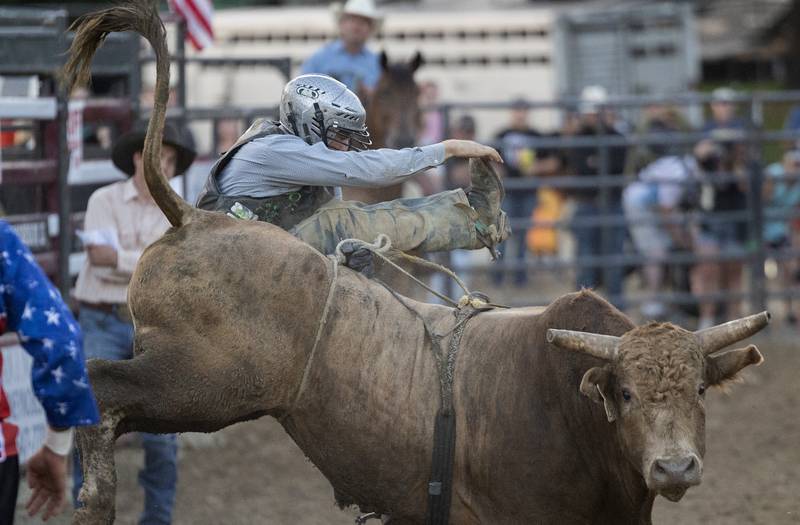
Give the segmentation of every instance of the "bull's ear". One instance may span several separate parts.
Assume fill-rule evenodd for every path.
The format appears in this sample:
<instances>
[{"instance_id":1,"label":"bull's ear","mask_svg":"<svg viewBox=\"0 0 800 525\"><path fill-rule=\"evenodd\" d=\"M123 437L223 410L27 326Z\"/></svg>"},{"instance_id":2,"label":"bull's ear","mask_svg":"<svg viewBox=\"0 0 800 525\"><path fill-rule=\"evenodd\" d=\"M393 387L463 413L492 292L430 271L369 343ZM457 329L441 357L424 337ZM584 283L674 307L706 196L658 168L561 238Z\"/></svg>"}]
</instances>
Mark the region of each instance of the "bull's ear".
<instances>
[{"instance_id":1,"label":"bull's ear","mask_svg":"<svg viewBox=\"0 0 800 525\"><path fill-rule=\"evenodd\" d=\"M716 353L707 357L707 381L709 385L719 385L725 382L735 379L736 375L744 368L750 365L760 365L763 361L763 357L755 345L748 345L747 347Z\"/></svg>"},{"instance_id":2,"label":"bull's ear","mask_svg":"<svg viewBox=\"0 0 800 525\"><path fill-rule=\"evenodd\" d=\"M604 404L606 415L609 422L615 421L617 417L617 411L610 393L610 371L604 367L595 367L588 370L583 376L580 387L580 391L595 402Z\"/></svg>"}]
</instances>

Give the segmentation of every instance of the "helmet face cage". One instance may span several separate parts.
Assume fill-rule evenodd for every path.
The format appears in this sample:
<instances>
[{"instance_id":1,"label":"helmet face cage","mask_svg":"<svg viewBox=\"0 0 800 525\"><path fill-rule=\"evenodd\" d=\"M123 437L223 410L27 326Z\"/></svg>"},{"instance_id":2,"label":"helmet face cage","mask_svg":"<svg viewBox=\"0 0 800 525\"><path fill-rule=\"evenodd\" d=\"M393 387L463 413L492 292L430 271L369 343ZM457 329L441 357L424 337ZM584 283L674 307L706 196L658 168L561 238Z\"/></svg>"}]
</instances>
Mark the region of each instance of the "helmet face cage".
<instances>
[{"instance_id":1,"label":"helmet face cage","mask_svg":"<svg viewBox=\"0 0 800 525\"><path fill-rule=\"evenodd\" d=\"M324 139L326 146L330 147L330 143L334 142L344 145L348 150L361 151L368 149L372 142L366 127L362 130L348 130L341 128L335 123L327 128Z\"/></svg>"},{"instance_id":2,"label":"helmet face cage","mask_svg":"<svg viewBox=\"0 0 800 525\"><path fill-rule=\"evenodd\" d=\"M364 151L372 144L367 127L363 126L360 130L349 129L342 127L336 120L326 126L325 121L324 112L320 109L319 104L315 104L315 114L311 128L314 133L321 137L324 144L330 148L333 143L343 146L344 150Z\"/></svg>"},{"instance_id":3,"label":"helmet face cage","mask_svg":"<svg viewBox=\"0 0 800 525\"><path fill-rule=\"evenodd\" d=\"M289 82L285 88L280 109L280 121L287 130L311 144L321 141L330 148L334 143L342 146L335 149L354 150L360 151L367 148L371 143L368 131L364 121L366 117L363 107L357 97L342 84L333 78L322 75L304 75Z\"/></svg>"}]
</instances>

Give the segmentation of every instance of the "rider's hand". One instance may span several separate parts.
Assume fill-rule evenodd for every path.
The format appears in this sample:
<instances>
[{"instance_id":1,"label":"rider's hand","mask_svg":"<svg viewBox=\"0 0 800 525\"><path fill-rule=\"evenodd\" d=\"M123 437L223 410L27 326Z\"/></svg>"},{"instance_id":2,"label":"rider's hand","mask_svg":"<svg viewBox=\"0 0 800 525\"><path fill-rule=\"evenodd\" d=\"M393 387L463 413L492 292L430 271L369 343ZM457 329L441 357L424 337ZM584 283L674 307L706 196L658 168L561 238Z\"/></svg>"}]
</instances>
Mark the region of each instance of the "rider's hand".
<instances>
[{"instance_id":1,"label":"rider's hand","mask_svg":"<svg viewBox=\"0 0 800 525\"><path fill-rule=\"evenodd\" d=\"M482 158L500 163L503 163L501 156L494 148L468 140L449 139L442 142L445 148L445 160L453 157L466 158Z\"/></svg>"},{"instance_id":2,"label":"rider's hand","mask_svg":"<svg viewBox=\"0 0 800 525\"><path fill-rule=\"evenodd\" d=\"M27 469L28 484L32 491L31 496L26 505L29 516L34 516L44 507L42 519L46 520L62 511L65 501L67 457L55 453L44 445L40 450L33 455L28 462Z\"/></svg>"},{"instance_id":3,"label":"rider's hand","mask_svg":"<svg viewBox=\"0 0 800 525\"><path fill-rule=\"evenodd\" d=\"M351 242L343 242L340 249L345 258L344 265L364 275L370 279L375 273L374 259L371 251L356 244Z\"/></svg>"}]
</instances>

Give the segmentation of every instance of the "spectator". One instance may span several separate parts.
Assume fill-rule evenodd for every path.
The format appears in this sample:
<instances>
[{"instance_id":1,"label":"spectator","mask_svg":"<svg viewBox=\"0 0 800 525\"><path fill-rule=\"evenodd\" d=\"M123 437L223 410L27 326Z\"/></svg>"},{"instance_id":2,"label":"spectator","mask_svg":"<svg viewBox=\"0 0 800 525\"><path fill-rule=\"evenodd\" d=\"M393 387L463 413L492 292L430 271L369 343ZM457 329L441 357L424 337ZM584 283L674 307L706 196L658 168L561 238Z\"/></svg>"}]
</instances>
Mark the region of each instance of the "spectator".
<instances>
[{"instance_id":1,"label":"spectator","mask_svg":"<svg viewBox=\"0 0 800 525\"><path fill-rule=\"evenodd\" d=\"M736 100L737 94L733 89L726 87L722 87L715 89L712 93L712 99L710 104L711 118L703 125L702 131L709 133L716 130L728 130L738 132L743 132L747 127L746 121L737 115Z\"/></svg>"},{"instance_id":2,"label":"spectator","mask_svg":"<svg viewBox=\"0 0 800 525\"><path fill-rule=\"evenodd\" d=\"M44 445L29 459L27 476L32 492L27 508L31 517L43 509L43 519L47 519L60 511L65 497L67 456L71 447L73 426L97 424L99 415L88 381L79 327L58 292L47 279L30 252L7 222L0 221L0 333L16 332L22 346L33 358L31 378L34 392L44 408L48 426ZM0 496L0 523L13 524L19 481L19 465L16 444L17 426L8 421L11 411L0 380Z\"/></svg>"},{"instance_id":3,"label":"spectator","mask_svg":"<svg viewBox=\"0 0 800 525\"><path fill-rule=\"evenodd\" d=\"M576 201L573 230L576 240L576 258L578 265L576 280L576 288L604 286L610 300L618 306L622 307L623 265L612 265L582 264L586 260L598 257L622 254L626 232L623 224L598 224L597 217L603 215L611 222L623 217L620 186L598 188L592 187L571 189L570 194ZM619 176L623 173L626 161L626 148L622 146L604 146L599 148L594 146L577 147L568 152L568 160L571 173L580 177L596 177L602 174ZM614 127L611 116L604 107L607 100L607 92L600 86L588 86L583 90L579 107L579 119L574 134L579 137L597 136L600 140L622 136Z\"/></svg>"},{"instance_id":4,"label":"spectator","mask_svg":"<svg viewBox=\"0 0 800 525\"><path fill-rule=\"evenodd\" d=\"M512 102L509 124L495 135L495 143L505 162L502 166L504 178L518 180L535 176L535 139L541 135L531 127L528 121L529 113L529 105L525 100L517 99ZM507 189L503 207L511 219L520 219L529 220L535 205L536 195L535 189ZM527 282L527 273L524 264L526 249L526 228L519 228L504 244L504 248L513 243L517 265L514 280L515 284L522 285ZM495 270L494 281L498 285L502 282L505 272ZM500 247L500 259L505 259L504 249Z\"/></svg>"},{"instance_id":5,"label":"spectator","mask_svg":"<svg viewBox=\"0 0 800 525\"><path fill-rule=\"evenodd\" d=\"M366 47L367 41L378 29L382 22L382 16L376 8L373 0L348 0L337 14L339 38L324 46L312 55L301 67L301 74L316 73L329 75L345 84L352 91L360 95L365 92L368 96L374 90L381 74L381 68L378 55Z\"/></svg>"},{"instance_id":6,"label":"spectator","mask_svg":"<svg viewBox=\"0 0 800 525\"><path fill-rule=\"evenodd\" d=\"M696 210L699 206L699 192L698 187L704 167L716 167L720 151L709 141L703 141L695 147L692 155L670 155L659 158L644 168L639 174L637 180L626 187L623 193L623 201L626 219L635 248L646 260L642 270L647 298L639 310L645 319L661 319L667 317L667 308L660 299L663 289L666 265L665 260L671 251L692 251L694 243L691 229L684 226L685 222L680 220L681 214L686 211ZM709 276L709 269L700 265L697 271ZM703 315L713 314L707 306Z\"/></svg>"},{"instance_id":7,"label":"spectator","mask_svg":"<svg viewBox=\"0 0 800 525\"><path fill-rule=\"evenodd\" d=\"M125 134L118 139L112 150L112 162L130 178L99 189L89 199L82 238L87 250L87 259L79 274L75 293L80 305L80 323L85 335L87 357L118 360L131 359L133 350L134 329L127 305L127 285L142 251L167 231L169 223L151 197L144 179L142 152L145 133L142 129ZM140 472L139 481L145 492L145 506L140 523L171 523L177 475L177 443L175 435L141 434L145 457L145 468ZM176 126L166 124L161 156L161 169L168 178L186 171L194 159L196 153L186 145ZM76 453L75 458L73 496L76 502L82 482L82 470Z\"/></svg>"},{"instance_id":8,"label":"spectator","mask_svg":"<svg viewBox=\"0 0 800 525\"><path fill-rule=\"evenodd\" d=\"M643 111L643 120L636 130L637 134L664 134L685 131L690 129L676 108L668 104L654 103L645 107ZM625 172L629 174L637 174L648 165L660 158L673 155L679 155L679 144L660 143L658 144L640 144L631 148L628 154L627 163Z\"/></svg>"},{"instance_id":9,"label":"spectator","mask_svg":"<svg viewBox=\"0 0 800 525\"><path fill-rule=\"evenodd\" d=\"M791 250L794 244L790 227L791 221L790 216L800 205L800 183L796 180L800 173L800 150L790 150L785 153L781 162L769 165L766 169L766 179L764 187L764 201L767 218L764 225L764 241L771 250L780 251ZM788 290L796 284L797 263L794 257L789 259L779 258L777 262L779 283L782 290ZM786 295L786 320L791 324L796 324L797 318L793 308L791 295Z\"/></svg>"},{"instance_id":10,"label":"spectator","mask_svg":"<svg viewBox=\"0 0 800 525\"><path fill-rule=\"evenodd\" d=\"M421 130L417 143L420 145L427 145L437 143L444 139L444 120L442 112L435 107L439 101L439 89L437 84L433 80L420 83L419 105L423 109Z\"/></svg>"},{"instance_id":11,"label":"spectator","mask_svg":"<svg viewBox=\"0 0 800 525\"><path fill-rule=\"evenodd\" d=\"M800 130L800 104L792 107L784 123L784 129L794 131Z\"/></svg>"},{"instance_id":12,"label":"spectator","mask_svg":"<svg viewBox=\"0 0 800 525\"><path fill-rule=\"evenodd\" d=\"M784 130L795 132L794 136L790 137L786 140L787 146L800 149L800 130L800 105L795 105L790 110L784 123Z\"/></svg>"},{"instance_id":13,"label":"spectator","mask_svg":"<svg viewBox=\"0 0 800 525\"><path fill-rule=\"evenodd\" d=\"M462 114L456 121L456 123L451 130L450 138L462 140L475 140L477 135L476 124L474 117L468 114Z\"/></svg>"},{"instance_id":14,"label":"spectator","mask_svg":"<svg viewBox=\"0 0 800 525\"><path fill-rule=\"evenodd\" d=\"M215 153L217 155L222 155L235 144L242 133L242 124L240 120L231 118L216 120L215 127L217 146Z\"/></svg>"},{"instance_id":15,"label":"spectator","mask_svg":"<svg viewBox=\"0 0 800 525\"><path fill-rule=\"evenodd\" d=\"M455 158L451 158L446 161L445 166L448 181L447 185L447 189L464 188L470 186L470 178L467 159ZM476 140L476 123L474 117L465 113L457 119L455 124L451 129L450 138L462 140Z\"/></svg>"},{"instance_id":16,"label":"spectator","mask_svg":"<svg viewBox=\"0 0 800 525\"><path fill-rule=\"evenodd\" d=\"M433 81L420 82L419 103L421 110L422 124L418 133L417 142L420 146L435 144L445 139L444 126L444 115L435 107L438 102L438 85ZM416 176L405 183L403 189L403 197L419 197L431 195L445 190L445 171L443 166L437 166L421 172Z\"/></svg>"},{"instance_id":17,"label":"spectator","mask_svg":"<svg viewBox=\"0 0 800 525\"><path fill-rule=\"evenodd\" d=\"M793 136L788 137L784 142L787 149L800 149L800 105L795 105L790 110L784 122L784 130L792 133Z\"/></svg>"},{"instance_id":18,"label":"spectator","mask_svg":"<svg viewBox=\"0 0 800 525\"><path fill-rule=\"evenodd\" d=\"M561 218L565 208L565 198L563 192L559 189L546 186L540 186L537 192L536 206L531 216L532 225L526 234L526 244L529 251L538 256L557 255L559 246L559 229L555 226L547 224L557 221ZM565 175L566 171L566 160L561 150L557 148L545 148L537 148L536 155L535 176L542 180ZM555 137L558 135L554 134L549 137Z\"/></svg>"},{"instance_id":19,"label":"spectator","mask_svg":"<svg viewBox=\"0 0 800 525\"><path fill-rule=\"evenodd\" d=\"M719 162L719 170L708 170L711 175L710 181L713 192L713 204L710 209L712 220L703 222L701 233L706 242L712 242L717 252L734 258L719 262L719 289L736 294L742 291L743 261L748 232L748 225L745 219L725 219L721 215L741 212L747 209L747 198L746 191L748 171L752 166L748 164L743 144L730 142L720 142L722 151ZM739 315L740 299L731 299L717 311L717 315L723 319Z\"/></svg>"}]
</instances>

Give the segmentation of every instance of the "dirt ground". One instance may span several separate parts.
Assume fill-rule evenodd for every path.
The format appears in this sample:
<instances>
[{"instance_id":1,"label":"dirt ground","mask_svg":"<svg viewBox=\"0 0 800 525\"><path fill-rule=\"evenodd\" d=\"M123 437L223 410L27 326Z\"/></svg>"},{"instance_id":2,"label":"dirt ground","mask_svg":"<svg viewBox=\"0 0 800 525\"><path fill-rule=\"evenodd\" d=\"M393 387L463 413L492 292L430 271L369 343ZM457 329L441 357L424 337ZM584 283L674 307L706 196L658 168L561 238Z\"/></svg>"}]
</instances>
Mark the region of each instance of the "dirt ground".
<instances>
[{"instance_id":1,"label":"dirt ground","mask_svg":"<svg viewBox=\"0 0 800 525\"><path fill-rule=\"evenodd\" d=\"M766 359L763 365L748 372L743 383L734 385L729 394L713 391L707 395L707 449L704 480L701 486L690 490L680 503L674 503L658 498L654 513L654 523L742 525L747 524L800 524L800 347L797 330L776 326L769 329L771 333L754 338ZM244 525L259 524L353 524L356 511L340 511L334 503L331 487L273 419L265 419L237 425L209 436L189 436L182 439L180 474L174 523L178 525L216 524ZM125 447L117 452L119 487L117 501L117 524L135 524L142 503L141 492L136 483L136 473L143 459L137 448ZM40 523L24 518L20 509L17 524ZM70 523L66 513L54 523ZM21 493L20 502L27 496Z\"/></svg>"}]
</instances>

